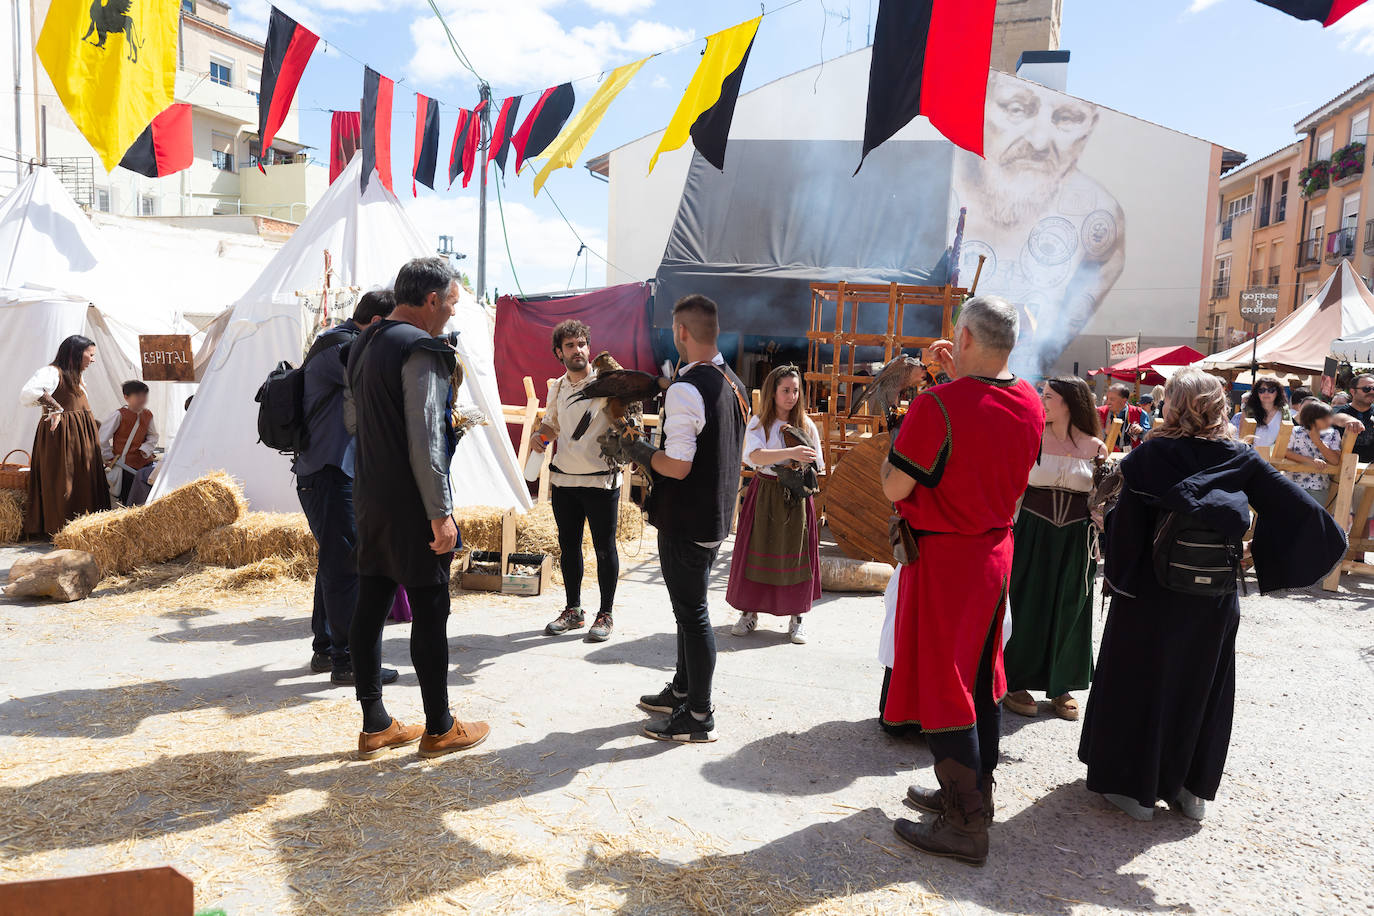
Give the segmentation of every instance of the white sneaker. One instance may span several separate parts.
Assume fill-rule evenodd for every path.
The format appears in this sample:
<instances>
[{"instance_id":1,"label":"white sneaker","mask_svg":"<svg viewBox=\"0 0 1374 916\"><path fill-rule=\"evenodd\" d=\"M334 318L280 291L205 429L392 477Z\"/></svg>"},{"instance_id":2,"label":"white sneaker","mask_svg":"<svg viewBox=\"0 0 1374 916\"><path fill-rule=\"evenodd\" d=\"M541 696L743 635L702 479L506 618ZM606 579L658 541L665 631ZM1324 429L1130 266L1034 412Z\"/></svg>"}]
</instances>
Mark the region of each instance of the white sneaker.
<instances>
[{"instance_id":1,"label":"white sneaker","mask_svg":"<svg viewBox=\"0 0 1374 916\"><path fill-rule=\"evenodd\" d=\"M758 615L754 612L744 612L733 626L731 630L732 635L739 637L747 636L755 630L758 624Z\"/></svg>"},{"instance_id":2,"label":"white sneaker","mask_svg":"<svg viewBox=\"0 0 1374 916\"><path fill-rule=\"evenodd\" d=\"M790 641L795 644L805 644L807 641L807 636L805 630L803 617L800 615L792 615L789 630Z\"/></svg>"}]
</instances>

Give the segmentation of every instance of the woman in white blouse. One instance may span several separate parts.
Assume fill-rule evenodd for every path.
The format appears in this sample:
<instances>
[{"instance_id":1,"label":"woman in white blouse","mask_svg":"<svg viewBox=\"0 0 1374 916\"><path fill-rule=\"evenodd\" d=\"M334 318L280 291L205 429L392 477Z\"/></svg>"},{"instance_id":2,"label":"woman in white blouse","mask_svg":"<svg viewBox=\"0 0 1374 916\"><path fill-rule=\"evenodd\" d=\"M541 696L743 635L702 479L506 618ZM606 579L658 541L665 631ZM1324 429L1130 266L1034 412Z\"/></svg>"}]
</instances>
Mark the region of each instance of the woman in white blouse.
<instances>
[{"instance_id":1,"label":"woman in white blouse","mask_svg":"<svg viewBox=\"0 0 1374 916\"><path fill-rule=\"evenodd\" d=\"M1282 383L1274 376L1257 376L1251 392L1244 399L1242 409L1232 419L1231 424L1239 435L1245 417L1256 421L1256 429L1252 440L1247 437L1248 442L1257 447L1268 447L1273 445L1283 422L1289 415L1287 400Z\"/></svg>"},{"instance_id":2,"label":"woman in white blouse","mask_svg":"<svg viewBox=\"0 0 1374 916\"><path fill-rule=\"evenodd\" d=\"M747 636L757 627L759 614L790 617L789 638L798 645L807 641L802 618L821 594L818 535L813 497L790 495L779 482L775 466L787 462L815 465L818 472L824 469L818 449L807 445L788 445L782 433L786 425L802 430L814 447L819 445L818 430L806 415L800 397L801 371L795 366L781 366L768 373L760 392L760 413L749 420L745 433L744 460L757 471L746 493L737 529L726 596L727 603L743 613L731 631L735 636Z\"/></svg>"},{"instance_id":3,"label":"woman in white blouse","mask_svg":"<svg viewBox=\"0 0 1374 916\"><path fill-rule=\"evenodd\" d=\"M74 517L112 507L100 449L98 427L87 397L82 375L95 360L96 346L89 338L74 334L62 342L52 363L36 371L21 392L21 404L42 409L32 449L25 533L52 536Z\"/></svg>"}]
</instances>

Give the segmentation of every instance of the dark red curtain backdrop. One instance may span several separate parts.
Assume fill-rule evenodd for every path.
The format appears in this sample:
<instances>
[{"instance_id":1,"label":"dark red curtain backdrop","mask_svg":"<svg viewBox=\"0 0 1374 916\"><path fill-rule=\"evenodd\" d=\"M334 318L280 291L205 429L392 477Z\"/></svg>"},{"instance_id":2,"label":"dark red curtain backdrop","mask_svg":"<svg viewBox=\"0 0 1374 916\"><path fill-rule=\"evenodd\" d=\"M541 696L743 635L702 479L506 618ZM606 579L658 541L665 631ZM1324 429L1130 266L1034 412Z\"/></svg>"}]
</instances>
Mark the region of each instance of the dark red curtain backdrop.
<instances>
[{"instance_id":1,"label":"dark red curtain backdrop","mask_svg":"<svg viewBox=\"0 0 1374 916\"><path fill-rule=\"evenodd\" d=\"M531 376L542 405L546 396L546 380L561 375L564 370L551 351L551 336L554 326L567 319L579 319L590 326L592 354L607 350L625 367L657 374L652 355L647 307L650 291L649 284L631 283L607 288L582 295L552 300L526 302L514 296L503 296L498 299L494 340L496 373L502 404L524 405L523 377ZM511 427L513 441L518 445L518 429Z\"/></svg>"}]
</instances>

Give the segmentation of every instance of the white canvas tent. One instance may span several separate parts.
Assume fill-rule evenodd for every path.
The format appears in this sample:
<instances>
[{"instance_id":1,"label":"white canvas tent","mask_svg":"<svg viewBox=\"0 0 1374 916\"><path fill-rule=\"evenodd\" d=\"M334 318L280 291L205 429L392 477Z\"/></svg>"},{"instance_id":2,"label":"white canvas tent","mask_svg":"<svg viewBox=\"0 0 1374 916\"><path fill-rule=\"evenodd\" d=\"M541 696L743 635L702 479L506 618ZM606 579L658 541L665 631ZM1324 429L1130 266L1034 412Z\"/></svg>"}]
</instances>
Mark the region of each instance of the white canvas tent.
<instances>
[{"instance_id":1,"label":"white canvas tent","mask_svg":"<svg viewBox=\"0 0 1374 916\"><path fill-rule=\"evenodd\" d=\"M1257 341L1248 341L1212 355L1194 364L1204 369L1217 370L1249 368L1257 343L1257 362L1261 367L1302 374L1320 374L1336 340L1374 326L1374 297L1346 259L1339 266L1316 293L1291 314L1260 335Z\"/></svg>"},{"instance_id":2,"label":"white canvas tent","mask_svg":"<svg viewBox=\"0 0 1374 916\"><path fill-rule=\"evenodd\" d=\"M140 377L138 334L189 332L170 309L134 308L129 279L112 257L109 240L102 238L49 169L36 167L0 205L0 359L0 454L31 447L40 411L19 406L19 390L30 375L53 358L61 341L74 333L88 336L97 344L97 361L85 378L88 396L98 417L122 404L121 382ZM169 430L168 418L178 415L185 393L168 384L154 384L150 405L164 433Z\"/></svg>"},{"instance_id":3,"label":"white canvas tent","mask_svg":"<svg viewBox=\"0 0 1374 916\"><path fill-rule=\"evenodd\" d=\"M165 460L153 493L153 498L219 468L241 480L252 508L267 511L300 511L288 459L257 443L255 391L280 360L300 364L306 311L296 291L319 288L323 279L324 251L331 252L336 285L373 289L391 285L399 267L410 258L434 254L394 196L374 178L363 195L359 192L361 157L355 157L248 291L238 300L203 366L202 383L180 432ZM495 422L472 432L462 440L454 459L455 499L459 504L528 508L531 502L503 424L496 384L491 340L484 308L468 293L460 302L451 329L459 331L459 353L467 373L458 401L476 405Z\"/></svg>"}]
</instances>

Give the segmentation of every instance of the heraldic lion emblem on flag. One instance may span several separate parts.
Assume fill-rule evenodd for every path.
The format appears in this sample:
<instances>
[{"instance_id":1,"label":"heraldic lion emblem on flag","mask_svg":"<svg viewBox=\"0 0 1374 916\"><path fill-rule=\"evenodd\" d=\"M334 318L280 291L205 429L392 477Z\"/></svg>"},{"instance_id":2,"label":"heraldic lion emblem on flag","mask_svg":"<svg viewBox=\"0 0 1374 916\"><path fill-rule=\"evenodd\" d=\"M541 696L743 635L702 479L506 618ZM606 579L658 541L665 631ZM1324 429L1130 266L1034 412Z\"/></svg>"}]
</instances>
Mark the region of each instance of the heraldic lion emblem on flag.
<instances>
[{"instance_id":1,"label":"heraldic lion emblem on flag","mask_svg":"<svg viewBox=\"0 0 1374 916\"><path fill-rule=\"evenodd\" d=\"M127 51L129 62L138 63L138 51L141 44L137 38L136 25L132 17L128 15L132 5L132 0L110 0L106 4L98 0L93 0L90 8L91 24L83 38L87 42L93 33L98 33L98 41L91 43L100 48L105 48L107 35L111 33L123 33L127 40Z\"/></svg>"}]
</instances>

